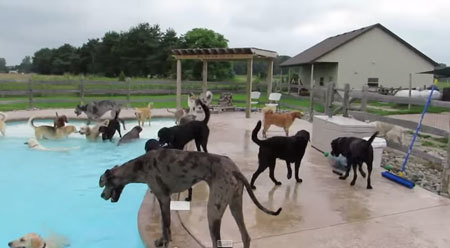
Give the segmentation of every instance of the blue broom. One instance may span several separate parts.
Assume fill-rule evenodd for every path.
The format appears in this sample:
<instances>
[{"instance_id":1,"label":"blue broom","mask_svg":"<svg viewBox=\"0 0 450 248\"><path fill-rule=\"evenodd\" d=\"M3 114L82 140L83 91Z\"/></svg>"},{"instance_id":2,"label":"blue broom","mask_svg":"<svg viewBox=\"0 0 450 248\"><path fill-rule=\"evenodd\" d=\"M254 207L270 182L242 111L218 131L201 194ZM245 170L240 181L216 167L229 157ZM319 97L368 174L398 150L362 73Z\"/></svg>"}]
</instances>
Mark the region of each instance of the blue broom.
<instances>
[{"instance_id":1,"label":"blue broom","mask_svg":"<svg viewBox=\"0 0 450 248\"><path fill-rule=\"evenodd\" d=\"M434 85L433 85L429 96L426 104L424 108L419 122L415 132L413 136L412 140L405 158L403 162L401 170L397 175L387 171L381 172L382 176L407 187L411 189L415 186L415 183L406 179L404 174L405 168L409 158L411 152L415 141L419 131L421 129L422 123L424 116L428 109L431 102L432 96L436 86Z\"/></svg>"}]
</instances>

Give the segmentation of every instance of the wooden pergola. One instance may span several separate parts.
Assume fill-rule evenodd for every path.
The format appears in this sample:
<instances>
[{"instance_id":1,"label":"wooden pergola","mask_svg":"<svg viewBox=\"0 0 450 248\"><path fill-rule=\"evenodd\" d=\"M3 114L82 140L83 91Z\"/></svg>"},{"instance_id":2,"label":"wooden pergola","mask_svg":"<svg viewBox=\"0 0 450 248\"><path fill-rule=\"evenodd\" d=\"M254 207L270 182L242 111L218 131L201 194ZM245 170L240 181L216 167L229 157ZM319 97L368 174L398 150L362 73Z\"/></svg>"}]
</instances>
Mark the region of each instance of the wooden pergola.
<instances>
[{"instance_id":1,"label":"wooden pergola","mask_svg":"<svg viewBox=\"0 0 450 248\"><path fill-rule=\"evenodd\" d=\"M203 78L202 89L203 94L205 94L207 90L207 65L208 61L224 61L243 60L247 60L247 88L246 111L246 117L249 118L251 110L251 99L250 99L252 88L253 60L255 59L268 60L269 62L267 73L267 92L269 95L272 91L273 69L273 64L274 60L277 56L277 52L255 48L196 48L194 49L176 49L172 50L174 58L177 60L177 78L176 101L176 105L178 109L181 108L181 60L199 60L203 61L202 80Z\"/></svg>"}]
</instances>

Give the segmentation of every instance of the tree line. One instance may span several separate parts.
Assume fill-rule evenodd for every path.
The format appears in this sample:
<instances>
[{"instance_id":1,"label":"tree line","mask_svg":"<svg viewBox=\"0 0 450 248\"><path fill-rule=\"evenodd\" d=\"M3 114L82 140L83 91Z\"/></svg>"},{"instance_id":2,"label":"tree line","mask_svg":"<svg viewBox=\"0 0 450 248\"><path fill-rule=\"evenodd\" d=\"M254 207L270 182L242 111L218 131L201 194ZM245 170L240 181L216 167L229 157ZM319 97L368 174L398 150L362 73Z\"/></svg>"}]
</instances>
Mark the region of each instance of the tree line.
<instances>
[{"instance_id":1,"label":"tree line","mask_svg":"<svg viewBox=\"0 0 450 248\"><path fill-rule=\"evenodd\" d=\"M124 32L118 32L112 31L105 33L102 38L90 39L80 47L76 47L69 44L65 44L57 48L43 48L35 52L32 57L26 56L20 65L15 68L22 72L32 72L42 74L54 74L58 75L66 73L75 74L86 74L101 75L109 77L116 77L123 75L134 77L156 77L167 78L174 77L176 72L176 64L171 55L172 49L183 48L228 48L228 40L222 35L212 30L201 28L195 28L180 36L172 29L162 31L159 25L151 25L147 23L142 23ZM246 70L245 62L209 62L208 67L208 80L219 80L230 79L236 74L245 74ZM183 61L183 79L201 80L202 65L201 61ZM265 77L267 67L261 60L254 63L254 74ZM274 63L274 74L279 72L279 63L285 60L287 56L281 56ZM0 71L4 70L2 64L6 67L6 61L0 57Z\"/></svg>"}]
</instances>

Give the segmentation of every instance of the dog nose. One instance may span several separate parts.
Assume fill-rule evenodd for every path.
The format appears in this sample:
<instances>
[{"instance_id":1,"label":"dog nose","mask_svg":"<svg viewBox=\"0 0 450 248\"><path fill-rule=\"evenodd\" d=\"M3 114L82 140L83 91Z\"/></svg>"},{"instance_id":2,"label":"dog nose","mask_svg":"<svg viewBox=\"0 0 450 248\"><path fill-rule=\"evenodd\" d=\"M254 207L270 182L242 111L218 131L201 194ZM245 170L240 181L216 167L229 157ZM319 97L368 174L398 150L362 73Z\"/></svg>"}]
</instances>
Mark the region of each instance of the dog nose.
<instances>
[{"instance_id":1,"label":"dog nose","mask_svg":"<svg viewBox=\"0 0 450 248\"><path fill-rule=\"evenodd\" d=\"M105 194L106 193L102 192L101 197L103 198Z\"/></svg>"},{"instance_id":2,"label":"dog nose","mask_svg":"<svg viewBox=\"0 0 450 248\"><path fill-rule=\"evenodd\" d=\"M12 247L12 242L9 242L8 245L10 247Z\"/></svg>"}]
</instances>

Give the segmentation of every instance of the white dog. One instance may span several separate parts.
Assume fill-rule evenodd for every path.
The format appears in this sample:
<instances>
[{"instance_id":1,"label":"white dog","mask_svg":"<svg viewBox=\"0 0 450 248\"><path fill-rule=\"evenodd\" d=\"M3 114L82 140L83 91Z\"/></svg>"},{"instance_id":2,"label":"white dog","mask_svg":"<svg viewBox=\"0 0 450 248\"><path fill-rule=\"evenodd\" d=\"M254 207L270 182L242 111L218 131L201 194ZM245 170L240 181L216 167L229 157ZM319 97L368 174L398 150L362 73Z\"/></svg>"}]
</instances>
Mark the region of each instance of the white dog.
<instances>
[{"instance_id":1,"label":"white dog","mask_svg":"<svg viewBox=\"0 0 450 248\"><path fill-rule=\"evenodd\" d=\"M42 247L49 248L61 248L66 247L70 245L68 240L65 237L59 236L54 235L45 240L37 234L35 233L29 233L16 240L9 242L8 245L11 248L44 248Z\"/></svg>"},{"instance_id":2,"label":"white dog","mask_svg":"<svg viewBox=\"0 0 450 248\"><path fill-rule=\"evenodd\" d=\"M404 134L406 130L403 128L399 126L379 121L374 121L376 122L371 122L376 125L375 126L376 130L378 131L380 136L384 136L387 141L394 142L399 144L402 145L404 140Z\"/></svg>"},{"instance_id":3,"label":"white dog","mask_svg":"<svg viewBox=\"0 0 450 248\"><path fill-rule=\"evenodd\" d=\"M108 126L109 122L109 120L103 120L105 121L98 122L94 127L84 126L80 128L79 133L86 136L86 140L87 139L90 141L96 141L99 136L100 132L99 133L99 128L103 126Z\"/></svg>"},{"instance_id":4,"label":"white dog","mask_svg":"<svg viewBox=\"0 0 450 248\"><path fill-rule=\"evenodd\" d=\"M29 148L34 150L47 151L63 152L67 152L71 150L78 149L79 149L79 147L65 148L47 148L43 146L38 142L36 138L31 138L26 142L24 144L28 145Z\"/></svg>"},{"instance_id":5,"label":"white dog","mask_svg":"<svg viewBox=\"0 0 450 248\"><path fill-rule=\"evenodd\" d=\"M6 122L7 117L6 113L0 112L0 133L4 136L5 136Z\"/></svg>"}]
</instances>

